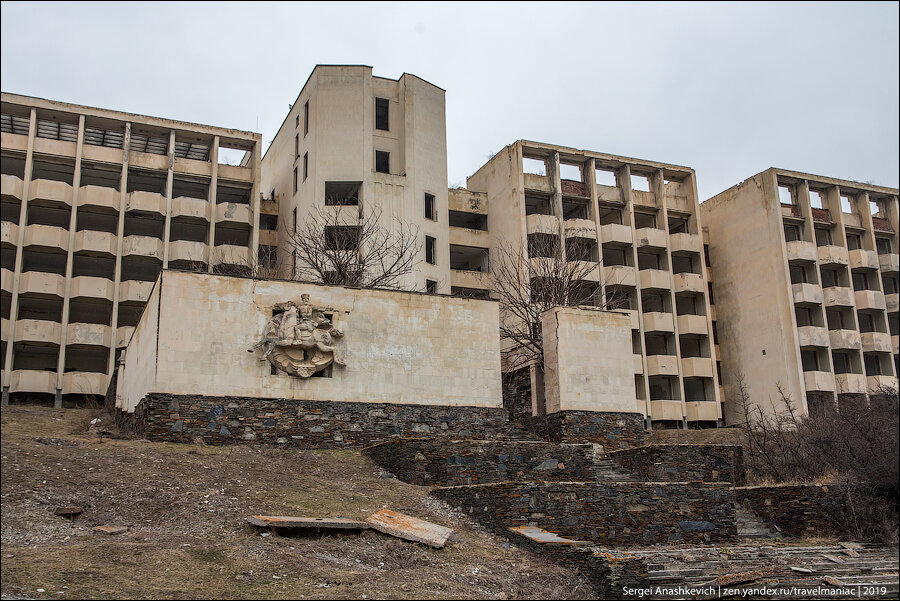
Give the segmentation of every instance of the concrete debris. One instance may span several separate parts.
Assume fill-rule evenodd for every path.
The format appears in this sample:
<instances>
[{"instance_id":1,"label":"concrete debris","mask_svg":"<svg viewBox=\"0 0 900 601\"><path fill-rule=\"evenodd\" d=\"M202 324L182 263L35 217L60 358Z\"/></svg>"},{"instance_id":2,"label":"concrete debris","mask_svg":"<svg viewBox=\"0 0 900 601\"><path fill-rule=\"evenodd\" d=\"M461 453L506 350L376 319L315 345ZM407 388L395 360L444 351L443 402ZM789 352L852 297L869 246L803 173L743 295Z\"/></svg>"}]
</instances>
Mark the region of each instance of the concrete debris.
<instances>
[{"instance_id":1,"label":"concrete debris","mask_svg":"<svg viewBox=\"0 0 900 601\"><path fill-rule=\"evenodd\" d=\"M588 545L593 544L589 541L581 541L564 538L555 533L536 527L520 526L522 527L511 527L509 530L526 538L535 542L549 544L580 545Z\"/></svg>"},{"instance_id":2,"label":"concrete debris","mask_svg":"<svg viewBox=\"0 0 900 601\"><path fill-rule=\"evenodd\" d=\"M822 557L831 562L837 564L844 563L844 561L840 558L833 555L827 554L823 554Z\"/></svg>"},{"instance_id":3,"label":"concrete debris","mask_svg":"<svg viewBox=\"0 0 900 601\"><path fill-rule=\"evenodd\" d=\"M814 570L807 568L792 566L791 565L791 570L797 572L804 573L806 574L813 573Z\"/></svg>"},{"instance_id":4,"label":"concrete debris","mask_svg":"<svg viewBox=\"0 0 900 601\"><path fill-rule=\"evenodd\" d=\"M403 539L424 544L438 549L443 548L453 533L452 529L389 510L384 509L371 515L366 521L370 527L380 532Z\"/></svg>"},{"instance_id":5,"label":"concrete debris","mask_svg":"<svg viewBox=\"0 0 900 601\"><path fill-rule=\"evenodd\" d=\"M124 533L128 531L128 528L123 526L101 525L93 528L93 531L110 535L116 535Z\"/></svg>"},{"instance_id":6,"label":"concrete debris","mask_svg":"<svg viewBox=\"0 0 900 601\"><path fill-rule=\"evenodd\" d=\"M369 528L369 523L343 518L319 518L284 516L266 516L258 515L248 518L248 522L255 526L263 528L315 529L328 530L332 529L345 530L364 530Z\"/></svg>"}]
</instances>

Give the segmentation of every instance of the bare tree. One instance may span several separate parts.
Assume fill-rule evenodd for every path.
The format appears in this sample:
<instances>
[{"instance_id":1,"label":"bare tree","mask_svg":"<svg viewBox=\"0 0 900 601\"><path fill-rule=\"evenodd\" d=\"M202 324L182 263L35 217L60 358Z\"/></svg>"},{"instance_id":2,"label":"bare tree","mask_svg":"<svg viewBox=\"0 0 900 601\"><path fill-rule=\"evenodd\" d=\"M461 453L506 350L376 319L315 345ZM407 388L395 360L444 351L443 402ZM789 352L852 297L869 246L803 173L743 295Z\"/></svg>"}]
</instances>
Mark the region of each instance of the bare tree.
<instances>
[{"instance_id":1,"label":"bare tree","mask_svg":"<svg viewBox=\"0 0 900 601\"><path fill-rule=\"evenodd\" d=\"M598 284L599 263L592 256L591 248L587 245L571 243L562 248L559 236L551 234L532 234L522 247L502 241L493 253L491 269L493 284L492 295L499 301L501 314L500 335L506 346L506 369L511 372L532 364L543 371L544 363L541 321L543 313L554 307L570 307L587 306L605 309L627 308L628 297L612 282L605 282L607 294L603 296L602 277Z\"/></svg>"},{"instance_id":2,"label":"bare tree","mask_svg":"<svg viewBox=\"0 0 900 601\"><path fill-rule=\"evenodd\" d=\"M291 279L323 282L328 284L367 288L399 289L402 285L404 277L415 272L420 262L421 245L418 227L395 217L388 223L383 223L381 211L377 209L365 216L349 207L331 206L327 202L325 208L316 208L305 214L295 231L284 231L280 243L286 255L291 258Z\"/></svg>"},{"instance_id":3,"label":"bare tree","mask_svg":"<svg viewBox=\"0 0 900 601\"><path fill-rule=\"evenodd\" d=\"M234 252L227 252L218 247L212 250L211 255L213 266L212 272L218 274L257 278L272 278L278 275L281 265L277 251L277 247L260 245L256 256L252 257L249 250L235 254ZM205 271L205 264L197 263L190 270Z\"/></svg>"}]
</instances>

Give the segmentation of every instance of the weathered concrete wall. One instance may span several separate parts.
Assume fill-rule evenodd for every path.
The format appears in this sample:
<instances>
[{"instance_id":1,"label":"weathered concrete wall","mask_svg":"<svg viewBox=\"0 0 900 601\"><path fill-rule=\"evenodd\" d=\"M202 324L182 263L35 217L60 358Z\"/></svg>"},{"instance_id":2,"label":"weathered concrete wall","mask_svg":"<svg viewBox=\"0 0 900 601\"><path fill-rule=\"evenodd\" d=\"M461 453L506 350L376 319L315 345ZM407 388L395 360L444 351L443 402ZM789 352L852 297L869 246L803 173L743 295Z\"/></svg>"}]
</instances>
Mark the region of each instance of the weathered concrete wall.
<instances>
[{"instance_id":1,"label":"weathered concrete wall","mask_svg":"<svg viewBox=\"0 0 900 601\"><path fill-rule=\"evenodd\" d=\"M543 314L542 327L544 358L544 376L547 414L570 410L634 413L641 411L636 399L630 316L626 313L557 307Z\"/></svg>"},{"instance_id":2,"label":"weathered concrete wall","mask_svg":"<svg viewBox=\"0 0 900 601\"><path fill-rule=\"evenodd\" d=\"M640 413L623 413L580 411L563 411L551 414L531 417L530 429L546 440L555 442L576 443L594 443L602 445L608 450L627 448L643 444L645 434L644 419Z\"/></svg>"},{"instance_id":3,"label":"weathered concrete wall","mask_svg":"<svg viewBox=\"0 0 900 601\"><path fill-rule=\"evenodd\" d=\"M502 407L497 303L491 301L379 290L361 290L285 281L257 280L224 276L164 271L159 288L159 331L155 384L132 381L130 367L126 364L119 407L130 412L148 392L208 396L230 396L328 401L491 407ZM297 378L280 372L272 375L270 364L262 358L261 351L246 352L260 337L275 304L292 300L299 302L300 293L310 293L312 304L331 308L335 325L345 333L337 344L348 366L334 366L332 377ZM146 361L141 345L128 346L127 361Z\"/></svg>"},{"instance_id":4,"label":"weathered concrete wall","mask_svg":"<svg viewBox=\"0 0 900 601\"><path fill-rule=\"evenodd\" d=\"M508 534L508 527L532 525L556 533L565 538L618 546L674 542L707 542L731 540L736 534L734 498L730 487L725 484L651 483L623 482L610 483L582 482L504 482L492 484L435 488L432 494L463 510L499 534Z\"/></svg>"},{"instance_id":5,"label":"weathered concrete wall","mask_svg":"<svg viewBox=\"0 0 900 601\"><path fill-rule=\"evenodd\" d=\"M124 365L119 366L116 381L116 407L132 410L134 405L129 405L129 400L134 399L138 401L156 388L157 380L158 346L161 286L159 278L151 293L140 320L126 349Z\"/></svg>"},{"instance_id":6,"label":"weathered concrete wall","mask_svg":"<svg viewBox=\"0 0 900 601\"><path fill-rule=\"evenodd\" d=\"M595 479L596 475L592 445L563 445L546 442L489 440L456 441L425 439L396 439L367 449L365 453L377 463L407 483L431 486L449 486L498 482L509 480L582 481Z\"/></svg>"},{"instance_id":7,"label":"weathered concrete wall","mask_svg":"<svg viewBox=\"0 0 900 601\"><path fill-rule=\"evenodd\" d=\"M743 460L743 450L741 446L712 445L672 445L650 445L610 452L609 456L640 479L646 481L662 481L685 482L693 481L708 482L730 482L738 486L743 485L746 481Z\"/></svg>"},{"instance_id":8,"label":"weathered concrete wall","mask_svg":"<svg viewBox=\"0 0 900 601\"><path fill-rule=\"evenodd\" d=\"M386 403L359 403L237 397L210 397L151 393L145 397L137 407L129 424L136 432L153 441L191 442L199 437L208 444L222 445L243 443L283 445L287 447L323 449L332 448L364 448L398 437L425 436L444 439L501 438L506 434L506 412L500 408L429 406Z\"/></svg>"}]
</instances>

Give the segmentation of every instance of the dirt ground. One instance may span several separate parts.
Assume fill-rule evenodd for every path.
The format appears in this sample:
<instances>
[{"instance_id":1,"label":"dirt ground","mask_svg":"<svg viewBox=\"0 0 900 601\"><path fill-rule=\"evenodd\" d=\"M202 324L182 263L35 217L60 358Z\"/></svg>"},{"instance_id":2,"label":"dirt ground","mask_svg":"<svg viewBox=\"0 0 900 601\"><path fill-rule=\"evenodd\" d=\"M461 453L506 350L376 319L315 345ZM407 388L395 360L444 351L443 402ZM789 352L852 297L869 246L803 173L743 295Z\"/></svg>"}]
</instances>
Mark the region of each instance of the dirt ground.
<instances>
[{"instance_id":1,"label":"dirt ground","mask_svg":"<svg viewBox=\"0 0 900 601\"><path fill-rule=\"evenodd\" d=\"M570 571L485 532L468 519L426 495L429 489L405 484L384 475L381 469L356 451L295 451L251 446L216 447L106 438L85 431L96 410L11 406L2 410L2 529L2 583L0 589L4 598L286 598L296 599L381 598L589 598L592 591ZM354 534L328 534L297 538L264 534L247 525L246 517L256 514L362 518L384 507L454 528L456 541L439 551L370 531ZM53 515L56 507L78 505L85 511L73 520ZM112 536L91 531L97 525L127 526L127 533Z\"/></svg>"}]
</instances>

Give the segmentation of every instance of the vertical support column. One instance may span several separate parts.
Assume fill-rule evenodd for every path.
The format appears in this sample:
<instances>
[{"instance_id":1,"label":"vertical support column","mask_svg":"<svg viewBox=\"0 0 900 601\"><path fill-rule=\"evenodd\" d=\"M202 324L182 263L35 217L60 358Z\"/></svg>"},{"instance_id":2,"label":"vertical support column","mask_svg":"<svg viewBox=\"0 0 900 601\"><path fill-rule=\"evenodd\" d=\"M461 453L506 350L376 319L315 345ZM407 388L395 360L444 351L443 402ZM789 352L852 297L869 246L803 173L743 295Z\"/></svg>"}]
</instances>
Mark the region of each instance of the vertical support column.
<instances>
[{"instance_id":1,"label":"vertical support column","mask_svg":"<svg viewBox=\"0 0 900 601\"><path fill-rule=\"evenodd\" d=\"M32 173L34 142L36 135L36 108L30 110L29 127L19 219L17 234L16 252L9 323L9 335L4 362L1 404L5 407L9 402L9 390L11 382L13 361L13 352L18 309L18 299L23 262L25 230L27 226L27 205L30 194L30 186Z\"/></svg>"},{"instance_id":2,"label":"vertical support column","mask_svg":"<svg viewBox=\"0 0 900 601\"><path fill-rule=\"evenodd\" d=\"M254 141L250 159L253 177L252 178L253 183L251 189L251 236L248 263L251 267L254 275L258 275L259 270L262 266L258 265L259 227L261 204L261 194L259 189L260 171L260 141Z\"/></svg>"},{"instance_id":3,"label":"vertical support column","mask_svg":"<svg viewBox=\"0 0 900 601\"><path fill-rule=\"evenodd\" d=\"M168 148L168 165L166 185L166 209L163 238L163 258L162 269L168 268L169 244L173 205L173 189L174 167L175 131L170 129Z\"/></svg>"},{"instance_id":4,"label":"vertical support column","mask_svg":"<svg viewBox=\"0 0 900 601\"><path fill-rule=\"evenodd\" d=\"M72 209L70 214L69 237L66 267L65 293L62 314L61 337L57 371L57 381L54 405L57 409L62 407L62 396L63 380L65 369L65 360L69 319L75 240L77 221L77 212L80 188L81 166L85 126L85 115L79 115L79 121L73 182Z\"/></svg>"},{"instance_id":5,"label":"vertical support column","mask_svg":"<svg viewBox=\"0 0 900 601\"><path fill-rule=\"evenodd\" d=\"M595 242L597 250L598 278L597 301L597 305L601 307L605 305L604 301L606 297L604 272L603 267L602 242L600 231L598 198L595 180L595 159L591 158L584 163L583 162L582 177L589 199L591 213L595 227Z\"/></svg>"},{"instance_id":6,"label":"vertical support column","mask_svg":"<svg viewBox=\"0 0 900 601\"><path fill-rule=\"evenodd\" d=\"M565 244L565 240L564 219L562 207L561 179L560 172L560 161L558 152L553 152L548 165L549 169L548 175L552 188L552 208L558 221L559 251L559 256L561 260L566 261Z\"/></svg>"},{"instance_id":7,"label":"vertical support column","mask_svg":"<svg viewBox=\"0 0 900 601\"><path fill-rule=\"evenodd\" d=\"M112 315L110 324L111 332L111 345L108 361L107 375L111 378L115 364L116 342L116 332L117 328L121 277L121 266L124 241L124 223L128 197L127 188L128 170L130 157L131 123L127 122L123 145L123 162L120 180L120 195L119 216L117 232L117 247L114 278L114 294Z\"/></svg>"},{"instance_id":8,"label":"vertical support column","mask_svg":"<svg viewBox=\"0 0 900 601\"><path fill-rule=\"evenodd\" d=\"M212 273L215 260L215 238L217 183L218 163L219 136L214 136L210 150L211 176L208 194L208 212L210 225L207 254L208 272Z\"/></svg>"}]
</instances>

